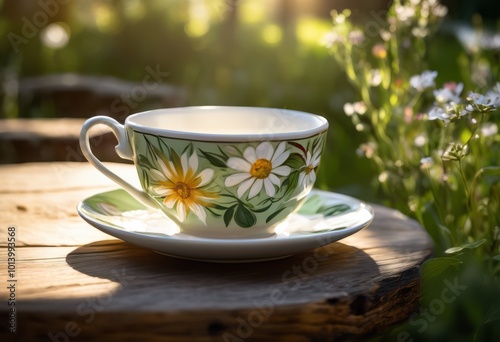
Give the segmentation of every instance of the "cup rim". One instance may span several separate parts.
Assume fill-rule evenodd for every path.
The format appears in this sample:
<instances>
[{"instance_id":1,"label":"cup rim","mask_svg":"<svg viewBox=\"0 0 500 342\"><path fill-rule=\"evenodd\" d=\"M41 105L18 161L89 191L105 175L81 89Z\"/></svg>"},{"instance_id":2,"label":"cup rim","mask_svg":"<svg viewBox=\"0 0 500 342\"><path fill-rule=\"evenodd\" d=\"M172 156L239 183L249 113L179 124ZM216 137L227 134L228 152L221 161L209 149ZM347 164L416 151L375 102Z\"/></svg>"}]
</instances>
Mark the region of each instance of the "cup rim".
<instances>
[{"instance_id":1,"label":"cup rim","mask_svg":"<svg viewBox=\"0 0 500 342\"><path fill-rule=\"evenodd\" d=\"M228 142L269 141L281 141L310 138L311 137L327 131L329 126L328 121L323 117L319 115L301 111L268 107L236 106L188 106L182 107L165 108L145 111L128 116L125 121L125 126L133 129L134 131L163 137L197 141ZM267 111L277 111L294 115L312 117L318 122L315 127L299 131L295 131L268 133L243 134L237 133L210 133L194 132L175 130L145 126L133 120L142 116L154 114L160 112L169 113L167 112L178 113L179 111L202 110L216 110L218 109L250 110Z\"/></svg>"}]
</instances>

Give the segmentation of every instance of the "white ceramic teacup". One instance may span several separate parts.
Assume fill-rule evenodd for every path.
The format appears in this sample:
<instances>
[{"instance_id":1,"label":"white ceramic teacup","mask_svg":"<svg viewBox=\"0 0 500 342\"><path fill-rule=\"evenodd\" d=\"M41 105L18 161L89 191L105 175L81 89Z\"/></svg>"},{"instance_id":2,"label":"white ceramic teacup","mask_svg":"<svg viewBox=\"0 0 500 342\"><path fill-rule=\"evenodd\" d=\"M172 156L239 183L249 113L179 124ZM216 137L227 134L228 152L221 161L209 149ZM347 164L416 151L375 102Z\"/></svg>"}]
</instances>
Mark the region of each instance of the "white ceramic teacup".
<instances>
[{"instance_id":1,"label":"white ceramic teacup","mask_svg":"<svg viewBox=\"0 0 500 342\"><path fill-rule=\"evenodd\" d=\"M183 233L212 238L251 238L264 237L273 234L274 227L299 208L313 186L326 138L328 123L322 116L290 110L266 108L209 106L163 109L148 111L129 116L123 126L111 118L103 116L92 117L84 123L80 136L81 149L88 161L102 173L117 183L142 203L152 208L160 210L177 223ZM106 168L92 153L89 142L89 129L98 123L109 126L118 140L116 151L121 158L133 160L143 189L137 189Z\"/></svg>"}]
</instances>

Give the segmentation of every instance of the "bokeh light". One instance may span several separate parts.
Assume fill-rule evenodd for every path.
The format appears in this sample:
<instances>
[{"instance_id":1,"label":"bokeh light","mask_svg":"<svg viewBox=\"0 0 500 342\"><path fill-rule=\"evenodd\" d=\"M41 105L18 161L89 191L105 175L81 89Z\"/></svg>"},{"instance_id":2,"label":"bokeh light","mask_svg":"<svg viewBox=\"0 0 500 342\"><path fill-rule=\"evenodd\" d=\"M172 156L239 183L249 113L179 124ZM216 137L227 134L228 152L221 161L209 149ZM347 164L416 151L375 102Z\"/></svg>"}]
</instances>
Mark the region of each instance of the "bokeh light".
<instances>
[{"instance_id":1,"label":"bokeh light","mask_svg":"<svg viewBox=\"0 0 500 342\"><path fill-rule=\"evenodd\" d=\"M66 24L62 23L53 23L43 28L40 34L40 38L42 42L42 44L50 48L54 49L58 49L66 46L69 41L70 37L70 32L69 28Z\"/></svg>"},{"instance_id":2,"label":"bokeh light","mask_svg":"<svg viewBox=\"0 0 500 342\"><path fill-rule=\"evenodd\" d=\"M93 7L93 12L95 24L98 30L103 33L110 33L116 31L118 24L117 18L115 12L109 5L102 3L96 3Z\"/></svg>"},{"instance_id":3,"label":"bokeh light","mask_svg":"<svg viewBox=\"0 0 500 342\"><path fill-rule=\"evenodd\" d=\"M283 33L281 27L277 25L273 24L267 24L269 25L265 25L262 31L262 39L267 43L271 45L274 45L278 43L282 40Z\"/></svg>"},{"instance_id":4,"label":"bokeh light","mask_svg":"<svg viewBox=\"0 0 500 342\"><path fill-rule=\"evenodd\" d=\"M250 24L260 22L264 20L266 16L266 9L269 10L269 5L267 2L263 1L248 0L240 3L240 20L244 23L248 23Z\"/></svg>"},{"instance_id":5,"label":"bokeh light","mask_svg":"<svg viewBox=\"0 0 500 342\"><path fill-rule=\"evenodd\" d=\"M139 0L126 0L124 4L124 12L127 18L133 21L138 21L142 19L146 16L146 9L144 5L144 3Z\"/></svg>"},{"instance_id":6,"label":"bokeh light","mask_svg":"<svg viewBox=\"0 0 500 342\"><path fill-rule=\"evenodd\" d=\"M204 0L190 0L189 5L189 19L184 28L187 35L191 37L200 37L206 34L210 27L210 12L208 6Z\"/></svg>"}]
</instances>

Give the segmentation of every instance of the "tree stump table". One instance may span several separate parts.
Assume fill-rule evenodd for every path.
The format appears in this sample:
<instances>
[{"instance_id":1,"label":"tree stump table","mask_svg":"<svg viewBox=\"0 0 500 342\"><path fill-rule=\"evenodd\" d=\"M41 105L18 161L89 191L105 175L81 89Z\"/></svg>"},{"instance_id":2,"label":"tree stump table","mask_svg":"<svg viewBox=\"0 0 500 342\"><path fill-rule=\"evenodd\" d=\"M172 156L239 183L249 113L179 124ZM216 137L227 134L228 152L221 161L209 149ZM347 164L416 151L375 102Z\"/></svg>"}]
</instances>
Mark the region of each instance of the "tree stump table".
<instances>
[{"instance_id":1,"label":"tree stump table","mask_svg":"<svg viewBox=\"0 0 500 342\"><path fill-rule=\"evenodd\" d=\"M4 269L1 273L1 339L69 341L80 340L108 340L140 341L158 339L166 341L310 341L355 340L371 336L407 319L417 309L420 290L419 266L432 254L432 244L428 236L416 222L391 209L374 205L375 219L369 227L343 240L280 260L242 264L218 264L175 259L115 239L91 227L78 216L75 208L81 200L96 193L117 187L87 163L65 163L7 164L0 167L0 216L1 258ZM7 269L9 231L15 231L15 273L9 279ZM133 165L107 164L110 168L129 179L137 179ZM314 263L308 262L314 253L330 255ZM7 328L9 314L17 332L11 333ZM14 290L4 290L14 282Z\"/></svg>"}]
</instances>

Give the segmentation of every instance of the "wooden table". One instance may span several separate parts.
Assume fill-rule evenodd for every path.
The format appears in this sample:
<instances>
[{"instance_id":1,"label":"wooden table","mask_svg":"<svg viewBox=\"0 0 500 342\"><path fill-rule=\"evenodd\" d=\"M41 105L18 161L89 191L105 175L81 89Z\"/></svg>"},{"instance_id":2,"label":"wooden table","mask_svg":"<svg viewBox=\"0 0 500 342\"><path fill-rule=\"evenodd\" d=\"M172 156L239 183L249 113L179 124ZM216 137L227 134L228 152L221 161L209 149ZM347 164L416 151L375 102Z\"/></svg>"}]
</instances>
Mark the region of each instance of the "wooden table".
<instances>
[{"instance_id":1,"label":"wooden table","mask_svg":"<svg viewBox=\"0 0 500 342\"><path fill-rule=\"evenodd\" d=\"M157 338L167 341L238 341L261 340L305 341L354 340L381 332L399 322L405 321L418 306L420 265L431 255L432 247L430 239L417 223L393 210L375 205L375 220L368 228L339 242L281 260L244 264L215 264L177 259L160 255L110 237L85 223L76 212L76 204L87 196L117 187L86 163L32 163L0 166L0 252L3 269L1 273L1 341L7 341L15 336L6 330L9 291L4 290L10 284L7 269L7 242L9 225L16 229L15 298L17 337L22 340L41 340L68 341L93 339L140 341ZM114 170L130 179L136 178L135 170L131 165L107 164ZM306 264L314 252L331 257L318 261L315 267Z\"/></svg>"}]
</instances>

